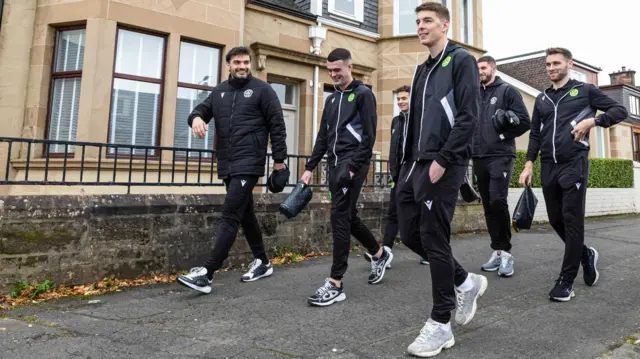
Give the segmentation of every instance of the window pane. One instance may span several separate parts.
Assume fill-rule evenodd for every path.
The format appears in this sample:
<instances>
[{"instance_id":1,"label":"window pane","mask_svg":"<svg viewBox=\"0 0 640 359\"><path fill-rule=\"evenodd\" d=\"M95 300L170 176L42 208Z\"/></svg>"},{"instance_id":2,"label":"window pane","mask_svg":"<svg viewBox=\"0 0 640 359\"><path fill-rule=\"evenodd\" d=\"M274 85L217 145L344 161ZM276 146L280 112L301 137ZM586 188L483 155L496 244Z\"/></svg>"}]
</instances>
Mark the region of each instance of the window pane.
<instances>
[{"instance_id":1,"label":"window pane","mask_svg":"<svg viewBox=\"0 0 640 359\"><path fill-rule=\"evenodd\" d=\"M206 137L202 139L193 136L191 129L187 122L187 118L195 106L201 103L209 95L210 91L205 91L178 87L177 97L175 121L174 147L201 149L207 149L212 150L214 142L214 120L211 120L208 125L208 129ZM187 152L183 151L181 152L176 152L176 156L185 157ZM199 153L195 152L189 152L190 157L198 158ZM208 153L203 153L201 158L208 158L212 155Z\"/></svg>"},{"instance_id":2,"label":"window pane","mask_svg":"<svg viewBox=\"0 0 640 359\"><path fill-rule=\"evenodd\" d=\"M56 79L53 84L48 135L48 139L64 141L76 141L76 135L81 78L67 78L65 79ZM51 153L64 153L65 149L65 145L51 145L50 150ZM74 146L69 146L67 151L74 152Z\"/></svg>"},{"instance_id":3,"label":"window pane","mask_svg":"<svg viewBox=\"0 0 640 359\"><path fill-rule=\"evenodd\" d=\"M179 82L209 86L217 86L220 53L220 49L183 42L181 44L179 66Z\"/></svg>"},{"instance_id":4,"label":"window pane","mask_svg":"<svg viewBox=\"0 0 640 359\"><path fill-rule=\"evenodd\" d=\"M355 16L355 0L335 0L335 10L351 15Z\"/></svg>"},{"instance_id":5,"label":"window pane","mask_svg":"<svg viewBox=\"0 0 640 359\"><path fill-rule=\"evenodd\" d=\"M109 133L109 142L115 144L146 145L156 145L156 138L158 119L160 85L116 78L114 82L114 87L112 93L112 108ZM129 149L121 148L118 153L129 154ZM145 151L138 149L133 153L144 155ZM148 151L151 156L154 151ZM110 153L115 152L111 148Z\"/></svg>"},{"instance_id":6,"label":"window pane","mask_svg":"<svg viewBox=\"0 0 640 359\"><path fill-rule=\"evenodd\" d=\"M416 18L415 9L417 5L416 0L399 0L399 11L397 20L398 24L399 34L417 34L417 28L415 22Z\"/></svg>"},{"instance_id":7,"label":"window pane","mask_svg":"<svg viewBox=\"0 0 640 359\"><path fill-rule=\"evenodd\" d=\"M85 29L79 29L77 30L72 30L59 32L57 44L56 55L55 72L77 71L82 70L83 65L85 42Z\"/></svg>"},{"instance_id":8,"label":"window pane","mask_svg":"<svg viewBox=\"0 0 640 359\"><path fill-rule=\"evenodd\" d=\"M282 104L294 105L294 89L293 85L287 84L278 83L270 82L270 84L276 93L279 99Z\"/></svg>"},{"instance_id":9,"label":"window pane","mask_svg":"<svg viewBox=\"0 0 640 359\"><path fill-rule=\"evenodd\" d=\"M468 43L468 24L467 17L468 19L467 13L468 5L467 0L460 0L461 7L460 12L461 22L460 20L461 29L460 27L461 34L461 38L462 42L467 43Z\"/></svg>"},{"instance_id":10,"label":"window pane","mask_svg":"<svg viewBox=\"0 0 640 359\"><path fill-rule=\"evenodd\" d=\"M162 76L162 64L164 49L164 40L162 37L144 34L120 29L118 32L118 46L116 60L116 72L125 74L160 79Z\"/></svg>"}]
</instances>

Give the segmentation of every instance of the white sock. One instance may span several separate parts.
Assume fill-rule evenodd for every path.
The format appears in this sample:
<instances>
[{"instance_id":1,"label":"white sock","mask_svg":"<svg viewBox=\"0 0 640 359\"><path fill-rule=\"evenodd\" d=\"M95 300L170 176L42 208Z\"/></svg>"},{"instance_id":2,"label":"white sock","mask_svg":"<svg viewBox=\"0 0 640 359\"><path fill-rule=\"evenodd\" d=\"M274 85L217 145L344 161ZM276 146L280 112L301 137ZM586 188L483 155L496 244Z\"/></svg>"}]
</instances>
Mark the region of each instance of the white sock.
<instances>
[{"instance_id":1,"label":"white sock","mask_svg":"<svg viewBox=\"0 0 640 359\"><path fill-rule=\"evenodd\" d=\"M473 287L473 282L471 278L471 275L469 274L464 282L456 289L461 292L466 292L472 289Z\"/></svg>"},{"instance_id":2,"label":"white sock","mask_svg":"<svg viewBox=\"0 0 640 359\"><path fill-rule=\"evenodd\" d=\"M445 324L441 323L431 319L431 323L432 322L438 325L445 330L450 331L451 331L451 326L450 322L449 322Z\"/></svg>"}]
</instances>

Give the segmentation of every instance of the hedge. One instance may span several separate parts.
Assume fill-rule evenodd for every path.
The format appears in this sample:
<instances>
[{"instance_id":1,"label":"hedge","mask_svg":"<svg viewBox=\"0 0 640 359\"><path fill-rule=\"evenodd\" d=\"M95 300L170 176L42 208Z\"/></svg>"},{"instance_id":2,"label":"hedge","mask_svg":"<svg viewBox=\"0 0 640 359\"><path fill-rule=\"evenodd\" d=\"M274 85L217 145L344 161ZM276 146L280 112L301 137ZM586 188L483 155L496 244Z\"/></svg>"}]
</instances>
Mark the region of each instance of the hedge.
<instances>
[{"instance_id":1,"label":"hedge","mask_svg":"<svg viewBox=\"0 0 640 359\"><path fill-rule=\"evenodd\" d=\"M634 166L632 160L622 159L612 159L590 158L590 171L588 185L589 188L633 188L633 184L634 176L633 172ZM513 173L510 185L512 187L521 187L518 182L520 174L524 168L526 151L517 151L517 156L515 161ZM534 164L532 183L532 187L541 187L540 178L540 162L539 158Z\"/></svg>"}]
</instances>

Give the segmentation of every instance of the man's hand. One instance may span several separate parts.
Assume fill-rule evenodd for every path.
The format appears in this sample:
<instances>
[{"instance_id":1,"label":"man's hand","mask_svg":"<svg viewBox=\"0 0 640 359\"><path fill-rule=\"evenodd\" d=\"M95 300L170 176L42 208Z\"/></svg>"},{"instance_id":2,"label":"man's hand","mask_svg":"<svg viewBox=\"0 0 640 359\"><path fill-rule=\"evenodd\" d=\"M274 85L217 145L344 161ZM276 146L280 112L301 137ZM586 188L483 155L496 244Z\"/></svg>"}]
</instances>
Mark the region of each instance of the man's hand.
<instances>
[{"instance_id":1,"label":"man's hand","mask_svg":"<svg viewBox=\"0 0 640 359\"><path fill-rule=\"evenodd\" d=\"M590 118L582 121L578 123L574 129L570 132L574 135L574 142L578 142L584 139L587 134L588 134L591 128L595 127L595 120L594 118Z\"/></svg>"},{"instance_id":2,"label":"man's hand","mask_svg":"<svg viewBox=\"0 0 640 359\"><path fill-rule=\"evenodd\" d=\"M307 185L309 185L312 178L312 172L307 170L303 173L303 174L301 178L300 177L300 181L304 182Z\"/></svg>"},{"instance_id":3,"label":"man's hand","mask_svg":"<svg viewBox=\"0 0 640 359\"><path fill-rule=\"evenodd\" d=\"M205 122L199 117L195 117L192 121L192 125L191 126L193 135L200 138L204 138L206 134L207 130L207 126Z\"/></svg>"},{"instance_id":4,"label":"man's hand","mask_svg":"<svg viewBox=\"0 0 640 359\"><path fill-rule=\"evenodd\" d=\"M284 170L286 168L284 163L275 163L273 167L274 170L277 171Z\"/></svg>"},{"instance_id":5,"label":"man's hand","mask_svg":"<svg viewBox=\"0 0 640 359\"><path fill-rule=\"evenodd\" d=\"M445 173L445 168L441 166L435 160L430 164L429 175L430 179L433 184L437 183Z\"/></svg>"},{"instance_id":6,"label":"man's hand","mask_svg":"<svg viewBox=\"0 0 640 359\"><path fill-rule=\"evenodd\" d=\"M530 186L531 185L533 164L531 161L527 161L521 174L520 173L519 182L522 185L526 185Z\"/></svg>"}]
</instances>

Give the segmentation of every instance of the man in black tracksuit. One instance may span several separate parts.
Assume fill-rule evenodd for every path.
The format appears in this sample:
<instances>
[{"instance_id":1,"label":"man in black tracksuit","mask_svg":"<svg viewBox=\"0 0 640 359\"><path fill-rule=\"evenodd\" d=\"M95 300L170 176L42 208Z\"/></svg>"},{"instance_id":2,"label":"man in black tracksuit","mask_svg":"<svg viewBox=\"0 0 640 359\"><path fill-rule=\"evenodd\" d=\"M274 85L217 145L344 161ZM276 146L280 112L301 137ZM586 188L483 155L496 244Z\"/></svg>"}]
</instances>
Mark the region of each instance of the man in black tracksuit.
<instances>
[{"instance_id":1,"label":"man in black tracksuit","mask_svg":"<svg viewBox=\"0 0 640 359\"><path fill-rule=\"evenodd\" d=\"M493 251L488 261L480 267L485 271L497 271L500 276L508 277L514 274L514 261L511 251L511 222L507 200L509 187L516 154L515 138L520 136L530 129L530 118L522 97L519 92L496 75L496 61L490 56L483 56L478 61L482 99L479 117L472 140L472 149L473 167L482 201L487 226Z\"/></svg>"},{"instance_id":2,"label":"man in black tracksuit","mask_svg":"<svg viewBox=\"0 0 640 359\"><path fill-rule=\"evenodd\" d=\"M227 257L236 237L240 224L255 258L248 272L242 276L241 280L246 282L255 280L271 275L273 268L266 256L259 224L253 210L253 190L258 180L265 172L268 140L270 136L275 170L283 170L287 152L286 141L286 130L280 102L275 92L268 83L252 76L250 69L250 51L245 47L235 47L227 53L226 60L230 75L228 80L215 87L205 101L197 106L188 117L188 122L195 136L205 137L207 129L206 125L213 117L217 136L216 153L218 177L224 181L227 192L214 248L204 266L193 268L188 275L178 276L177 281L181 284L204 293L210 293L213 273L220 268Z\"/></svg>"},{"instance_id":3,"label":"man in black tracksuit","mask_svg":"<svg viewBox=\"0 0 640 359\"><path fill-rule=\"evenodd\" d=\"M405 125L409 107L409 98L411 90L410 86L404 85L395 90L397 100L397 104L401 112L392 119L389 153L389 170L392 180L388 209L386 219L386 223L383 236L383 245L389 252L393 247L398 231L397 202L396 197L396 186L400 172L400 169L405 160L404 140L407 135L405 132L407 128ZM370 262L372 257L369 253L365 253L364 258ZM429 264L425 257L421 257L420 264ZM425 254L420 244L418 254ZM417 221L415 226L419 226L419 217L415 217ZM390 269L390 261L386 266Z\"/></svg>"},{"instance_id":4,"label":"man in black tracksuit","mask_svg":"<svg viewBox=\"0 0 640 359\"><path fill-rule=\"evenodd\" d=\"M597 282L599 275L597 268L598 252L592 247L584 246L584 222L586 193L588 184L589 168L588 156L589 150L589 130L596 126L607 128L616 124L627 118L627 110L621 105L604 94L594 85L570 79L569 71L573 64L571 51L563 48L549 48L547 52L546 65L547 73L552 85L536 98L532 116L532 125L525 167L520 177L520 184L530 185L533 165L540 151L541 165L541 183L550 224L565 243L565 252L561 271L554 287L549 294L550 300L561 301L569 301L574 295L573 284L582 263L585 285L592 286ZM596 110L605 112L596 116Z\"/></svg>"},{"instance_id":5,"label":"man in black tracksuit","mask_svg":"<svg viewBox=\"0 0 640 359\"><path fill-rule=\"evenodd\" d=\"M306 165L306 170L301 180L309 185L314 170L324 155L328 153L329 181L329 188L332 201L331 214L331 221L333 236L333 262L330 277L308 300L308 304L316 306L327 306L347 298L343 290L342 278L346 270L352 235L366 248L373 257L369 284L375 284L381 281L387 264L392 260L393 254L379 246L374 236L358 216L356 206L362 187L367 176L373 147L375 142L377 121L375 95L361 82L353 79L351 74L352 62L350 51L338 47L328 55L328 68L336 91L326 99L319 130L312 154Z\"/></svg>"}]
</instances>

